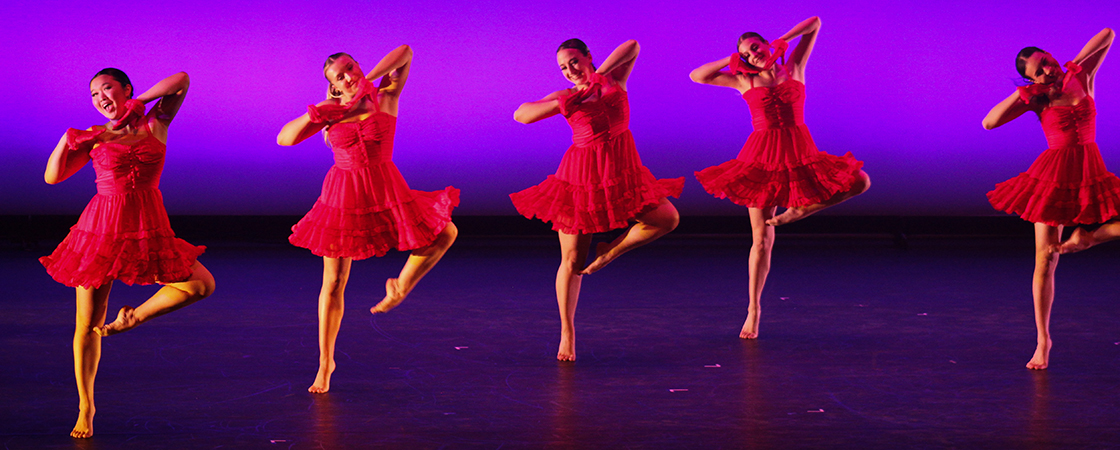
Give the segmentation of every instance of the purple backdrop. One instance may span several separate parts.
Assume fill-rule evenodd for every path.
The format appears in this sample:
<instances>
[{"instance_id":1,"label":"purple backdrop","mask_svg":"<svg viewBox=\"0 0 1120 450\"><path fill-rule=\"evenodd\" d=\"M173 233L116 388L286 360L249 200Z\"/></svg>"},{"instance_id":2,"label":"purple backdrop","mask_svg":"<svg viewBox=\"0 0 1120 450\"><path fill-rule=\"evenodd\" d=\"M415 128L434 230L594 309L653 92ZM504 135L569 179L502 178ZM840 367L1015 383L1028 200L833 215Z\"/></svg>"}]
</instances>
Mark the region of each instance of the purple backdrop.
<instances>
[{"instance_id":1,"label":"purple backdrop","mask_svg":"<svg viewBox=\"0 0 1120 450\"><path fill-rule=\"evenodd\" d=\"M644 161L658 177L689 177L683 197L675 202L684 214L745 214L744 209L706 195L691 173L734 157L751 129L747 108L733 90L693 84L686 76L696 66L731 53L739 33L753 29L772 39L811 14L822 16L823 29L807 73L807 122L820 149L839 154L850 151L865 163L874 185L868 194L832 211L841 214L994 214L983 195L992 185L1025 170L1046 144L1036 119L1029 115L994 131L984 131L979 123L989 108L1013 90L1013 56L1024 45L1042 46L1064 63L1104 26L1120 27L1120 10L1113 1L1072 1L1044 7L1022 2L922 1L794 2L749 10L745 2L557 2L462 3L430 0L321 6L302 1L212 2L204 6L145 2L7 1L0 5L3 92L0 214L77 214L95 191L89 167L58 187L44 184L41 175L50 151L66 128L105 122L89 103L88 78L107 65L126 70L140 92L176 70L191 74L191 92L171 131L162 189L171 214L303 214L316 198L332 156L318 137L287 149L274 144L280 126L323 97L326 83L319 69L326 54L349 51L368 69L397 44L408 43L415 51L413 71L401 103L395 160L414 189L434 190L450 184L463 190L462 214L516 214L506 195L537 183L554 170L571 137L562 117L524 126L511 120L516 105L567 86L555 63L554 49L564 38L582 37L599 61L624 39L638 38L643 48L630 83L633 131ZM1112 55L1098 74L1099 143L1110 168L1120 171L1120 56Z\"/></svg>"}]
</instances>

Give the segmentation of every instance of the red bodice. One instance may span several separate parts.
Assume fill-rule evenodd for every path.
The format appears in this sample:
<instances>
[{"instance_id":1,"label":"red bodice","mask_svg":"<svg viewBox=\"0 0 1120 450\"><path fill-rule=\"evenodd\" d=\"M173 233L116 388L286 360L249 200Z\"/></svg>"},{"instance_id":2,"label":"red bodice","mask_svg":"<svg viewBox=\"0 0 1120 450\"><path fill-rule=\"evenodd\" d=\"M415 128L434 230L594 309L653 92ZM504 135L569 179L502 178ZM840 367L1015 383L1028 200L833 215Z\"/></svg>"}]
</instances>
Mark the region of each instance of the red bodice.
<instances>
[{"instance_id":1,"label":"red bodice","mask_svg":"<svg viewBox=\"0 0 1120 450\"><path fill-rule=\"evenodd\" d=\"M1096 112L1094 103L1091 97L1087 96L1076 105L1058 106L1048 106L1042 111L1041 116L1042 127L1045 133L1049 148L1062 148L1077 145L1082 145L1095 142L1095 134L1096 130L1095 121Z\"/></svg>"},{"instance_id":2,"label":"red bodice","mask_svg":"<svg viewBox=\"0 0 1120 450\"><path fill-rule=\"evenodd\" d=\"M573 144L580 147L584 147L594 144L607 142L614 137L618 136L629 130L629 108L626 92L616 86L603 88L603 93L598 100L580 103L566 118L573 132Z\"/></svg>"},{"instance_id":3,"label":"red bodice","mask_svg":"<svg viewBox=\"0 0 1120 450\"><path fill-rule=\"evenodd\" d=\"M329 128L328 136L334 156L336 167L346 170L365 167L390 161L392 160L393 146L395 131L396 117L383 112L376 112L368 118L354 122L343 122L334 124Z\"/></svg>"},{"instance_id":4,"label":"red bodice","mask_svg":"<svg viewBox=\"0 0 1120 450\"><path fill-rule=\"evenodd\" d=\"M792 79L788 79L777 86L765 87L755 87L745 92L742 97L748 104L752 118L752 123L754 130L772 129L804 125L804 103L805 99L804 84Z\"/></svg>"}]
</instances>

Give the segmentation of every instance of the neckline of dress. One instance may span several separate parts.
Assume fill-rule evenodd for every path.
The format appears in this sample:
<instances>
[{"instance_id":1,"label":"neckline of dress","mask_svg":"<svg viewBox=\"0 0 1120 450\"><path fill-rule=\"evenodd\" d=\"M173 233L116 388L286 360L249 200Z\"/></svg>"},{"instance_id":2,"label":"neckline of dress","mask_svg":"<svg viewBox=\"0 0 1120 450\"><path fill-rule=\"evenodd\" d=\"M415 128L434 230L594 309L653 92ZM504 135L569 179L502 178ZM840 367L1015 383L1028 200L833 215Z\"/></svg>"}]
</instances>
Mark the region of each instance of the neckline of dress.
<instances>
[{"instance_id":1,"label":"neckline of dress","mask_svg":"<svg viewBox=\"0 0 1120 450\"><path fill-rule=\"evenodd\" d=\"M1072 108L1080 106L1088 101L1093 101L1092 96L1088 95L1081 99L1077 104L1065 105L1049 105L1044 109L1065 108Z\"/></svg>"},{"instance_id":2,"label":"neckline of dress","mask_svg":"<svg viewBox=\"0 0 1120 450\"><path fill-rule=\"evenodd\" d=\"M746 94L757 89L771 89L779 87L791 81L799 83L805 85L799 81L789 77L784 81L780 83L773 85L769 86L765 86L753 87L742 93L742 96L746 96Z\"/></svg>"}]
</instances>

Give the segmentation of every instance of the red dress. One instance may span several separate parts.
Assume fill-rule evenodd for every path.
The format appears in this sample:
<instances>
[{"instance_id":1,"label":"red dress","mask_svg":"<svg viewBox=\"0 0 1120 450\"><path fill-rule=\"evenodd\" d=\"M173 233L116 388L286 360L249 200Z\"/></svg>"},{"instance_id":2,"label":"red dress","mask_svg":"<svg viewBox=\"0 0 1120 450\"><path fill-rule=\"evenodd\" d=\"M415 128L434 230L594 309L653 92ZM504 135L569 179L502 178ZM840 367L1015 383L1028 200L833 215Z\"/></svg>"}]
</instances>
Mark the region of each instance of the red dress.
<instances>
[{"instance_id":1,"label":"red dress","mask_svg":"<svg viewBox=\"0 0 1120 450\"><path fill-rule=\"evenodd\" d=\"M97 192L67 236L51 255L39 258L48 273L57 281L71 287L97 288L117 278L128 284L151 284L183 281L192 275L191 266L206 247L192 245L176 237L171 228L158 186L167 146L153 136L145 123L146 137L133 144L99 141L106 128L96 127L91 131L71 129L67 132L68 147L78 151L88 151L96 174Z\"/></svg>"},{"instance_id":2,"label":"red dress","mask_svg":"<svg viewBox=\"0 0 1120 450\"><path fill-rule=\"evenodd\" d=\"M1102 223L1120 214L1120 179L1106 169L1095 140L1095 106L1092 98L1087 96L1076 105L1044 107L1040 119L1049 147L1035 160L1027 171L1007 181L997 184L994 190L986 193L990 203L998 210L1018 215L1027 221L1055 226Z\"/></svg>"},{"instance_id":3,"label":"red dress","mask_svg":"<svg viewBox=\"0 0 1120 450\"><path fill-rule=\"evenodd\" d=\"M629 107L626 92L599 77L593 77L599 81L589 89L602 89L598 100L575 104L570 110L562 106L562 112L573 131L573 144L564 155L557 171L540 184L510 195L512 202L520 214L528 218L536 217L553 224L552 229L568 234L590 234L626 227L635 216L658 205L661 199L669 196L678 197L683 188L684 178L656 179L642 163L629 128Z\"/></svg>"},{"instance_id":4,"label":"red dress","mask_svg":"<svg viewBox=\"0 0 1120 450\"><path fill-rule=\"evenodd\" d=\"M451 210L459 204L459 190L449 186L442 191L428 192L411 190L392 160L392 154L396 117L379 111L360 121L335 123L329 126L327 133L335 162L326 175L319 198L308 213L294 226L289 240L293 245L309 249L317 256L359 259L385 255L390 249L410 250L430 245L451 220ZM309 107L313 121L329 122L336 105L324 107ZM376 93L368 97L376 103Z\"/></svg>"},{"instance_id":5,"label":"red dress","mask_svg":"<svg viewBox=\"0 0 1120 450\"><path fill-rule=\"evenodd\" d=\"M850 152L841 157L825 153L817 149L803 119L805 88L801 82L790 79L775 86L752 88L741 95L750 108L754 129L736 158L716 166L709 167L694 174L707 191L718 198L726 198L737 204L748 207L763 208L776 206L789 207L801 207L823 202L838 193L848 191L857 182L863 163L855 159Z\"/></svg>"}]
</instances>

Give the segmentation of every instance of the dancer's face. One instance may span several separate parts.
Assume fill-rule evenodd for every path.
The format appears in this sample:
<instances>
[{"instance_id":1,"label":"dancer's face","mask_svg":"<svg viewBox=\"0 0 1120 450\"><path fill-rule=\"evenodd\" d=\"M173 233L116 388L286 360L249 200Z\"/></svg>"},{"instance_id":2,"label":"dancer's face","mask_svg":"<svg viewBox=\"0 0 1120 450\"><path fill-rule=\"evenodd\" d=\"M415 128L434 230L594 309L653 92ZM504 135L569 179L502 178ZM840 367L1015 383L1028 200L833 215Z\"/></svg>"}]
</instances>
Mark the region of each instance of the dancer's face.
<instances>
[{"instance_id":1,"label":"dancer's face","mask_svg":"<svg viewBox=\"0 0 1120 450\"><path fill-rule=\"evenodd\" d=\"M759 38L755 37L751 37L739 43L738 50L745 61L756 67L762 67L767 59L771 56L770 46Z\"/></svg>"},{"instance_id":2,"label":"dancer's face","mask_svg":"<svg viewBox=\"0 0 1120 450\"><path fill-rule=\"evenodd\" d=\"M564 77L578 86L586 84L588 75L595 71L591 56L582 54L578 49L562 49L557 52L557 61Z\"/></svg>"},{"instance_id":3,"label":"dancer's face","mask_svg":"<svg viewBox=\"0 0 1120 450\"><path fill-rule=\"evenodd\" d=\"M1026 76L1035 83L1042 83L1042 84L1055 82L1063 73L1061 66L1053 56L1045 52L1036 52L1026 59L1025 68Z\"/></svg>"},{"instance_id":4,"label":"dancer's face","mask_svg":"<svg viewBox=\"0 0 1120 450\"><path fill-rule=\"evenodd\" d=\"M352 96L357 93L359 86L359 81L365 77L358 63L348 56L344 55L337 59L325 69L325 75L328 80L335 89L341 92L346 96Z\"/></svg>"},{"instance_id":5,"label":"dancer's face","mask_svg":"<svg viewBox=\"0 0 1120 450\"><path fill-rule=\"evenodd\" d=\"M123 106L130 96L132 87L130 86L122 86L119 82L109 75L100 75L91 80L90 88L93 106L108 119L113 120L117 119L124 114L125 110Z\"/></svg>"}]
</instances>

